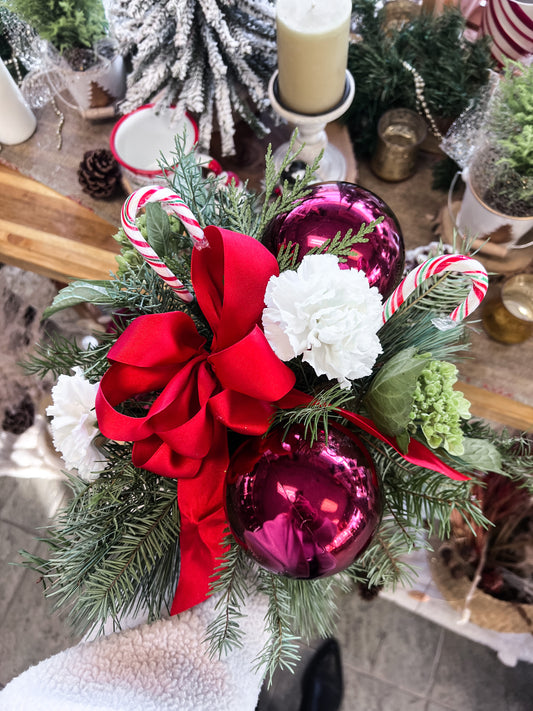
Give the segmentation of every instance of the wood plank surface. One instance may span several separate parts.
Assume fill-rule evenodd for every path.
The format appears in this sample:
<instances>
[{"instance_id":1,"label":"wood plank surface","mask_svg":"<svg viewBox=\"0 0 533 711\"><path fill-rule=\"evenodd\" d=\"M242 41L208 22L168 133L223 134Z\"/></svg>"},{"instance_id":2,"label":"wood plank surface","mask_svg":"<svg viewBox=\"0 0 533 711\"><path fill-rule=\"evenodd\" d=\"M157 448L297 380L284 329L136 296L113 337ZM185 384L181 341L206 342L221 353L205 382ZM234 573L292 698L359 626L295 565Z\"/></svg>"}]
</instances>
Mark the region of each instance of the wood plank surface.
<instances>
[{"instance_id":1,"label":"wood plank surface","mask_svg":"<svg viewBox=\"0 0 533 711\"><path fill-rule=\"evenodd\" d=\"M116 267L114 256L119 250L119 246L112 237L118 227L103 219L87 208L32 179L24 176L8 167L0 165L0 261L23 269L27 269L61 282L67 282L73 279L107 279Z\"/></svg>"},{"instance_id":2,"label":"wood plank surface","mask_svg":"<svg viewBox=\"0 0 533 711\"><path fill-rule=\"evenodd\" d=\"M457 387L471 403L471 414L508 427L526 432L533 433L533 407L510 398L464 382L458 382Z\"/></svg>"}]
</instances>

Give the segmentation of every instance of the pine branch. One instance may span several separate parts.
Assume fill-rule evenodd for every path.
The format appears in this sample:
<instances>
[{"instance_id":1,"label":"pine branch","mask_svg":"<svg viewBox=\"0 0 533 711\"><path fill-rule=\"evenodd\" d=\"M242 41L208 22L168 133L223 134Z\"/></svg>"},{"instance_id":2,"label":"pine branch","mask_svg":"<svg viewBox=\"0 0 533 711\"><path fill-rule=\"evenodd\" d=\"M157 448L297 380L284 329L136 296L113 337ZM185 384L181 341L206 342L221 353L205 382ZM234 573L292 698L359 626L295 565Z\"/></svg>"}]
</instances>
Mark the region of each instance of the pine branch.
<instances>
[{"instance_id":1,"label":"pine branch","mask_svg":"<svg viewBox=\"0 0 533 711\"><path fill-rule=\"evenodd\" d=\"M268 146L265 161L265 188L262 197L262 208L253 236L260 240L267 226L276 216L292 209L309 193L309 186L320 164L322 153L317 157L311 165L307 165L303 176L297 178L291 187L287 180L282 181L282 175L299 154L294 148L297 133L293 132L286 154L277 170L272 155L271 145ZM278 185L281 185L281 194L278 193Z\"/></svg>"},{"instance_id":2,"label":"pine branch","mask_svg":"<svg viewBox=\"0 0 533 711\"><path fill-rule=\"evenodd\" d=\"M383 354L378 357L377 367L393 355L406 348L413 347L421 353L430 353L435 360L454 360L458 354L468 351L469 345L465 335L465 323L456 324L452 329L440 330L435 327L433 320L435 313L428 311L414 315L407 309L400 308L386 323L379 331L379 335L383 350ZM456 301L455 305L460 302Z\"/></svg>"},{"instance_id":3,"label":"pine branch","mask_svg":"<svg viewBox=\"0 0 533 711\"><path fill-rule=\"evenodd\" d=\"M268 678L270 685L276 668L285 669L292 672L300 658L298 650L298 637L292 631L293 620L291 610L291 601L290 596L280 577L267 571L260 570L258 578L258 590L268 595L269 603L266 618L266 628L270 635L269 641L265 649L254 660L254 670L264 670Z\"/></svg>"},{"instance_id":4,"label":"pine branch","mask_svg":"<svg viewBox=\"0 0 533 711\"><path fill-rule=\"evenodd\" d=\"M294 628L298 634L309 640L318 637L326 638L331 635L336 626L338 616L337 597L339 592L347 593L350 588L346 577L339 575L322 579L308 580L291 579L282 577L280 581L286 588L291 604L294 621Z\"/></svg>"},{"instance_id":5,"label":"pine branch","mask_svg":"<svg viewBox=\"0 0 533 711\"><path fill-rule=\"evenodd\" d=\"M217 616L208 626L206 640L209 644L209 652L211 657L217 656L219 659L236 647L242 647L242 639L243 633L239 626L239 621L243 616L240 610L248 594L250 585L253 589L253 578L250 574L251 564L250 560L244 551L234 540L232 536L227 535L225 542L229 547L214 574L220 577L211 585L210 594L219 597L215 607L219 612Z\"/></svg>"},{"instance_id":6,"label":"pine branch","mask_svg":"<svg viewBox=\"0 0 533 711\"><path fill-rule=\"evenodd\" d=\"M354 582L364 582L370 587L395 587L400 584L407 585L416 575L414 568L408 563L402 559L412 550L412 541L407 540L402 530L397 528L393 519L384 518L378 531L367 550L345 572Z\"/></svg>"},{"instance_id":7,"label":"pine branch","mask_svg":"<svg viewBox=\"0 0 533 711\"><path fill-rule=\"evenodd\" d=\"M103 374L105 366L99 367L97 365L105 360L109 347L108 345L99 346L85 350L80 348L75 341L54 333L48 339L36 344L33 352L21 364L27 374L45 378L49 373L56 379L62 374L71 374L72 367L79 366L87 373L88 379L97 378ZM99 338L102 334L96 334Z\"/></svg>"},{"instance_id":8,"label":"pine branch","mask_svg":"<svg viewBox=\"0 0 533 711\"><path fill-rule=\"evenodd\" d=\"M351 391L344 390L337 384L317 394L309 404L295 409L278 410L275 415L272 426L282 426L287 431L296 424L303 425L304 429L304 435L310 446L315 442L321 429L325 431L327 439L329 417L340 418L336 411L340 408L350 409L349 403L353 401L353 395Z\"/></svg>"},{"instance_id":9,"label":"pine branch","mask_svg":"<svg viewBox=\"0 0 533 711\"><path fill-rule=\"evenodd\" d=\"M112 444L109 454L111 469L89 485L74 477L69 477L73 497L43 540L49 546L51 554L48 560L23 553L26 567L39 571L47 588L46 595L54 599L56 609L67 609L74 628L81 633L101 628L109 617L119 629L121 618L146 608L150 619L156 619L169 602L177 584L179 565L179 515L174 481L135 469L129 460L131 448Z\"/></svg>"}]
</instances>

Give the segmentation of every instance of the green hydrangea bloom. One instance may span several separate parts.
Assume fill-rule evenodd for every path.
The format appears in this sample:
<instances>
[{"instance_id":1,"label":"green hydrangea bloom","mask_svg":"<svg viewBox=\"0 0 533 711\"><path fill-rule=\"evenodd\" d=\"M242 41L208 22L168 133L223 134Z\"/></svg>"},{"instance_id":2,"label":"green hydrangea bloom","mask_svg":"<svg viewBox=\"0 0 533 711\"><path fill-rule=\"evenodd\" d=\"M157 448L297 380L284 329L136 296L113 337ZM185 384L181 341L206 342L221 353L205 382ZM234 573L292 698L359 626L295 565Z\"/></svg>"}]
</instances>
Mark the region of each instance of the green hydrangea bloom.
<instances>
[{"instance_id":1,"label":"green hydrangea bloom","mask_svg":"<svg viewBox=\"0 0 533 711\"><path fill-rule=\"evenodd\" d=\"M429 445L434 448L444 447L451 455L460 455L464 453L463 434L461 427L461 419L470 419L469 402L462 393L453 389L453 385L457 382L458 374L456 366L444 361L430 360L418 379L415 391L408 429L413 432L420 427Z\"/></svg>"}]
</instances>

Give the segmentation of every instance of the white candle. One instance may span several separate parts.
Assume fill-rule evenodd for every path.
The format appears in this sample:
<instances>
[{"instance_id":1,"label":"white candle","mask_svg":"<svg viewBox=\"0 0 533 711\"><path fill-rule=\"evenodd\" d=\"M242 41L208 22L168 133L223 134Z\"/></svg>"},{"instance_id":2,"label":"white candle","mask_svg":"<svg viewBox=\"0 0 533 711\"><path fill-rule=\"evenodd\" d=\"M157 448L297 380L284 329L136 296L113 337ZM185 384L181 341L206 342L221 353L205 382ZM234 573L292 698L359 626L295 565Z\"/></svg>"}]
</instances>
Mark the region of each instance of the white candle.
<instances>
[{"instance_id":1,"label":"white candle","mask_svg":"<svg viewBox=\"0 0 533 711\"><path fill-rule=\"evenodd\" d=\"M349 39L351 11L351 0L277 0L277 20L278 78L281 103L289 109L301 114L318 114L327 112L339 103L344 93Z\"/></svg>"},{"instance_id":2,"label":"white candle","mask_svg":"<svg viewBox=\"0 0 533 711\"><path fill-rule=\"evenodd\" d=\"M35 117L27 105L16 83L2 61L0 59L0 142L9 145L20 143L28 139L34 132L36 125Z\"/></svg>"}]
</instances>

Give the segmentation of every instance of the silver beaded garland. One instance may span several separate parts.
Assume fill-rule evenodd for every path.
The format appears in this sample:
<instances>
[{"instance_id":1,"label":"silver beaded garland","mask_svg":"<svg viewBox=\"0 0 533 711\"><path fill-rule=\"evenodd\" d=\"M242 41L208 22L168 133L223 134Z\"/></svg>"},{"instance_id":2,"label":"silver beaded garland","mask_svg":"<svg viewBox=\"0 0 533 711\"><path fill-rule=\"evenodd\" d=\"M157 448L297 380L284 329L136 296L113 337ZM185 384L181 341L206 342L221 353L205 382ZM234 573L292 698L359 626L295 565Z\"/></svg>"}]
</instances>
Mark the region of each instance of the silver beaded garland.
<instances>
[{"instance_id":1,"label":"silver beaded garland","mask_svg":"<svg viewBox=\"0 0 533 711\"><path fill-rule=\"evenodd\" d=\"M413 76L415 87L416 103L417 109L424 114L430 126L433 135L439 140L443 138L429 109L424 95L425 83L422 77L416 69L411 64L404 60L402 60L402 64Z\"/></svg>"}]
</instances>

